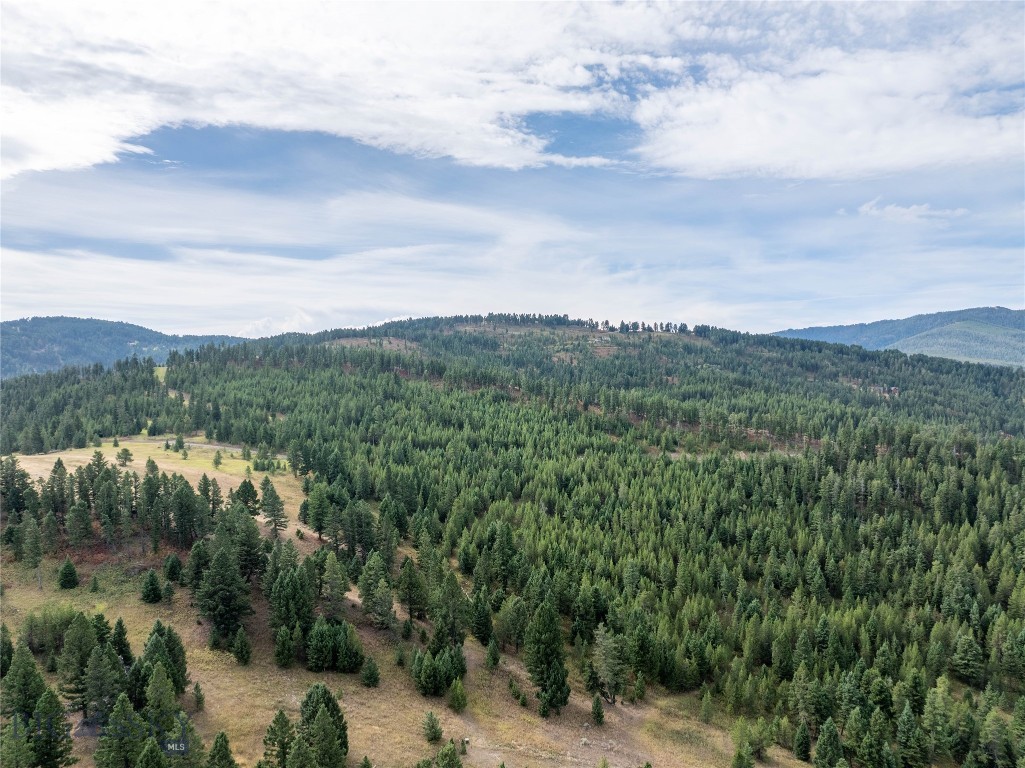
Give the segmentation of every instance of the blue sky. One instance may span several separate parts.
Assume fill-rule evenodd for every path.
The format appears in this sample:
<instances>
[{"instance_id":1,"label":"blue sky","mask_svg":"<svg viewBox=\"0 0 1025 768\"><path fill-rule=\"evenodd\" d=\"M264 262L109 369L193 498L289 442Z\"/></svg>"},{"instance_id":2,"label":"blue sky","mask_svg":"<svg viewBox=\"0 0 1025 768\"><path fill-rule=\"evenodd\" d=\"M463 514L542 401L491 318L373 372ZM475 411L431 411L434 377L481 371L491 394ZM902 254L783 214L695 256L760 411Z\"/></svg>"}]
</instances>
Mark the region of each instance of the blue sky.
<instances>
[{"instance_id":1,"label":"blue sky","mask_svg":"<svg viewBox=\"0 0 1025 768\"><path fill-rule=\"evenodd\" d=\"M171 332L211 332L253 335L374 323L397 317L500 311L564 313L579 317L708 323L751 331L866 321L972 306L1025 304L1025 6L1019 3L923 4L422 4L414 5L185 3L157 12L137 3L103 2L96 8L27 0L3 3L2 16L3 163L0 310L2 318L62 314L124 320Z\"/></svg>"}]
</instances>

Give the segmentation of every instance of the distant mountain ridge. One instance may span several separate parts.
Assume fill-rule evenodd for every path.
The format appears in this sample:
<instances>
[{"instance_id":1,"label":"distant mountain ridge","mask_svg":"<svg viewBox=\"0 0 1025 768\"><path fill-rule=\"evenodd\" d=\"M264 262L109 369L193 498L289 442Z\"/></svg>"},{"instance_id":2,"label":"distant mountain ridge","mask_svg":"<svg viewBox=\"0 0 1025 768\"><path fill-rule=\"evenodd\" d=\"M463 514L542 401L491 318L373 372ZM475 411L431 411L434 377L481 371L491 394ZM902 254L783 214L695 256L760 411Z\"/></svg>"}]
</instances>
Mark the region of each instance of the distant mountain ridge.
<instances>
[{"instance_id":1,"label":"distant mountain ridge","mask_svg":"<svg viewBox=\"0 0 1025 768\"><path fill-rule=\"evenodd\" d=\"M54 317L33 317L0 323L0 377L6 378L25 374L46 372L71 365L91 365L97 363L109 366L118 360L133 356L150 357L161 364L172 349L194 348L207 344L237 344L248 339L224 335L171 335L123 322L58 316Z\"/></svg>"},{"instance_id":2,"label":"distant mountain ridge","mask_svg":"<svg viewBox=\"0 0 1025 768\"><path fill-rule=\"evenodd\" d=\"M848 325L816 327L778 331L773 335L861 346L869 350L896 349L909 354L922 354L964 361L1023 367L1025 363L1025 310L1014 310L1002 307L984 307L920 315L902 319Z\"/></svg>"}]
</instances>

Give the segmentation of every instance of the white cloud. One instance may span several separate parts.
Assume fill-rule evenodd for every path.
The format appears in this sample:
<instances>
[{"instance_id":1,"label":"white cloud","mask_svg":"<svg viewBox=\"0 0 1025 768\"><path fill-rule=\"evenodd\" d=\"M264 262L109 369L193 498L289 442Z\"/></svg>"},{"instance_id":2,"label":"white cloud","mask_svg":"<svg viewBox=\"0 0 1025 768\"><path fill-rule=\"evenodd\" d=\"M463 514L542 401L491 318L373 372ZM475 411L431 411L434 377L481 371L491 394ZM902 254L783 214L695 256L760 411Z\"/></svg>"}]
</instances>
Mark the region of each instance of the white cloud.
<instances>
[{"instance_id":1,"label":"white cloud","mask_svg":"<svg viewBox=\"0 0 1025 768\"><path fill-rule=\"evenodd\" d=\"M183 2L159 6L124 1L85 5L50 0L12 0L2 5L4 177L32 170L84 168L135 150L134 140L161 126L241 124L271 129L324 131L384 149L490 167L602 164L605 158L562 156L526 128L524 118L540 112L628 117L645 131L638 156L652 166L695 177L766 175L805 178L846 178L936 165L1022 160L1022 8L1016 4L721 5L563 4L411 4Z\"/></svg>"},{"instance_id":2,"label":"white cloud","mask_svg":"<svg viewBox=\"0 0 1025 768\"><path fill-rule=\"evenodd\" d=\"M901 206L894 204L888 204L882 207L878 205L880 197L876 198L859 206L858 211L860 215L878 218L898 222L911 222L932 221L944 224L948 223L950 219L963 216L969 212L963 208L951 209L934 209L928 204L918 204L907 206Z\"/></svg>"}]
</instances>

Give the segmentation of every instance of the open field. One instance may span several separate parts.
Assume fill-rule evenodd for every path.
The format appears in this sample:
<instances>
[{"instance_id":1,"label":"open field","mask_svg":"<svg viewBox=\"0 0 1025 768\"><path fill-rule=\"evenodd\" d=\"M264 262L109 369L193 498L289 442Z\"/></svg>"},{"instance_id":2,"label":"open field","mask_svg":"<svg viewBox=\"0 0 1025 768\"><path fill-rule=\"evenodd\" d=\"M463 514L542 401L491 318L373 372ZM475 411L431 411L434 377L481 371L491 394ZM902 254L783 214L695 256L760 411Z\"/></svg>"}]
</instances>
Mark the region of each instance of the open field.
<instances>
[{"instance_id":1,"label":"open field","mask_svg":"<svg viewBox=\"0 0 1025 768\"><path fill-rule=\"evenodd\" d=\"M273 643L267 620L268 605L254 589L254 614L244 621L254 647L251 665L241 668L229 654L208 649L208 630L187 589L179 588L172 604L145 605L139 597L145 568L158 567L169 549L151 555L148 547L134 546L109 554L103 546L71 554L83 585L71 591L57 590L55 574L64 552L43 561L43 590L36 587L35 573L17 564L3 564L3 619L16 636L26 615L48 603L68 603L85 612L103 612L112 624L119 616L125 620L134 651L138 652L156 619L175 628L185 643L191 681L200 683L207 699L204 712L195 712L190 692L182 700L208 747L217 731L227 731L238 762L251 767L262 757L264 732L279 707L295 719L306 689L321 680L338 694L349 726L350 764L368 755L375 766L394 768L409 766L437 751L422 737L421 724L425 712L432 709L442 721L445 739L470 738L464 765L475 768L542 768L560 766L596 766L604 756L613 768L637 768L650 761L653 766L728 766L734 752L728 731L698 721L695 697L672 696L652 685L644 703L606 706L606 724L599 729L591 723L590 701L574 662L570 660L572 697L562 714L546 720L514 701L507 687L511 675L526 692L531 688L521 658L505 654L498 669L490 673L483 665L484 650L472 636L466 641L468 708L459 716L448 710L443 699L428 699L417 693L407 669L396 666L396 651L401 645L409 658L417 642L402 642L394 632L377 630L364 620L353 589L347 618L356 625L367 654L375 657L381 672L380 688L364 688L356 675L309 672L302 668L280 669L273 663ZM223 446L224 465L216 471L211 464L215 448L192 441L187 459L163 448L163 439L121 439L120 444L135 455L131 468L141 471L148 456L165 472L179 472L195 484L203 473L217 478L225 493L243 478L247 464ZM298 508L303 496L297 479L281 472L272 478L287 507L290 535L306 554L316 548L316 535L307 529L304 541L295 540ZM59 454L19 457L19 463L35 477L46 476ZM59 453L69 470L87 462L96 448ZM82 765L90 766L96 739L80 736L75 747ZM769 765L797 765L788 751L772 750ZM100 582L100 592L89 593L88 584L94 574ZM109 459L116 452L108 442L101 449ZM253 482L258 484L264 473L253 473Z\"/></svg>"}]
</instances>

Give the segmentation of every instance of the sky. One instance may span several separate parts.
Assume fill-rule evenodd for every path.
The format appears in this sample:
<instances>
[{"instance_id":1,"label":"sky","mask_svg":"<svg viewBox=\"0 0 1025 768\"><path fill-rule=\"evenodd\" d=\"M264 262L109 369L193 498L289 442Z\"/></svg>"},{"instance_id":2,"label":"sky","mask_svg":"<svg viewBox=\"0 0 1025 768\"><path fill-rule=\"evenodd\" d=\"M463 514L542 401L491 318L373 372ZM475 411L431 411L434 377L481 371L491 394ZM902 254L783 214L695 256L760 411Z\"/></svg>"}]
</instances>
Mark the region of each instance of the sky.
<instances>
[{"instance_id":1,"label":"sky","mask_svg":"<svg viewBox=\"0 0 1025 768\"><path fill-rule=\"evenodd\" d=\"M1025 307L1025 4L1019 2L820 4L463 3L181 2L170 4L5 0L0 9L0 317L66 315L128 321L166 332L260 335L372 324L395 318L497 312L539 312L599 320L704 323L753 332L884 319L977 306Z\"/></svg>"}]
</instances>

